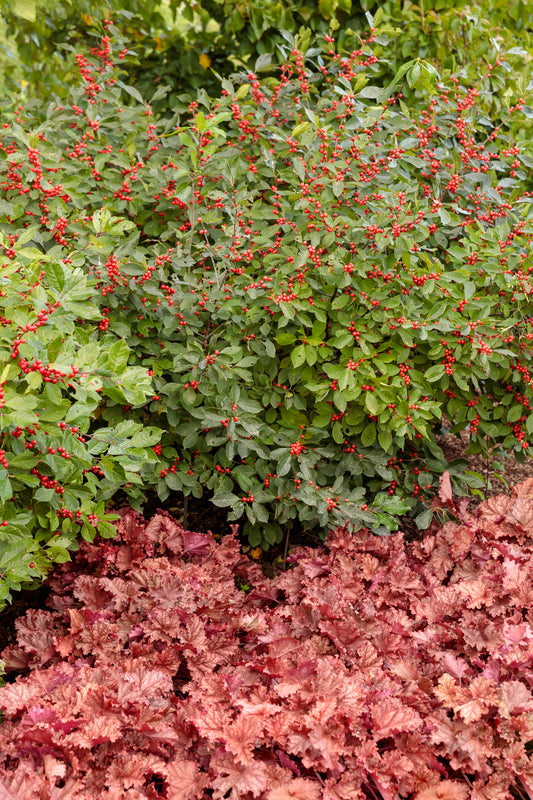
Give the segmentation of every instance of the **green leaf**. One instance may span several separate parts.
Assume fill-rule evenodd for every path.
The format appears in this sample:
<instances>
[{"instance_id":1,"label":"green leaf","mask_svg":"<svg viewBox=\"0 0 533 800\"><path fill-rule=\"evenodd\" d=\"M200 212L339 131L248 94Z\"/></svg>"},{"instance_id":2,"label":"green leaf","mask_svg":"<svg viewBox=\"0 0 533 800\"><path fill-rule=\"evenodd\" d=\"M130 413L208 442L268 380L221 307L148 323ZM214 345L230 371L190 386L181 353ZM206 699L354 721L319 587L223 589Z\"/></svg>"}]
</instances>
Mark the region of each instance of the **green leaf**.
<instances>
[{"instance_id":1,"label":"green leaf","mask_svg":"<svg viewBox=\"0 0 533 800\"><path fill-rule=\"evenodd\" d=\"M376 415L378 411L378 401L373 392L369 391L365 391L365 405L370 413L373 415Z\"/></svg>"},{"instance_id":2,"label":"green leaf","mask_svg":"<svg viewBox=\"0 0 533 800\"><path fill-rule=\"evenodd\" d=\"M272 62L272 56L270 53L260 54L256 61L254 66L254 70L257 74L257 72L264 70L268 68Z\"/></svg>"},{"instance_id":3,"label":"green leaf","mask_svg":"<svg viewBox=\"0 0 533 800\"><path fill-rule=\"evenodd\" d=\"M311 366L315 364L317 360L317 348L310 345L304 345L305 351L305 358L307 363Z\"/></svg>"},{"instance_id":4,"label":"green leaf","mask_svg":"<svg viewBox=\"0 0 533 800\"><path fill-rule=\"evenodd\" d=\"M376 100L380 98L382 94L382 89L376 86L366 86L360 90L358 94L360 97L372 99L376 99Z\"/></svg>"},{"instance_id":5,"label":"green leaf","mask_svg":"<svg viewBox=\"0 0 533 800\"><path fill-rule=\"evenodd\" d=\"M1 201L0 199L0 216L11 216L13 213L13 207L11 203L9 203L2 199Z\"/></svg>"},{"instance_id":6,"label":"green leaf","mask_svg":"<svg viewBox=\"0 0 533 800\"><path fill-rule=\"evenodd\" d=\"M409 505L406 501L399 497L394 495L390 496L380 492L376 497L373 504L373 508L379 508L388 513L393 514L405 514L409 509Z\"/></svg>"},{"instance_id":7,"label":"green leaf","mask_svg":"<svg viewBox=\"0 0 533 800\"><path fill-rule=\"evenodd\" d=\"M347 400L345 395L341 391L337 390L334 394L333 402L337 409L342 412L346 411L347 405Z\"/></svg>"},{"instance_id":8,"label":"green leaf","mask_svg":"<svg viewBox=\"0 0 533 800\"><path fill-rule=\"evenodd\" d=\"M428 382L434 382L442 378L445 373L445 366L441 364L437 364L429 368L425 373L425 377Z\"/></svg>"},{"instance_id":9,"label":"green leaf","mask_svg":"<svg viewBox=\"0 0 533 800\"><path fill-rule=\"evenodd\" d=\"M184 132L180 132L179 137L180 142L192 151L196 151L198 146L196 142L191 138L191 136Z\"/></svg>"},{"instance_id":10,"label":"green leaf","mask_svg":"<svg viewBox=\"0 0 533 800\"><path fill-rule=\"evenodd\" d=\"M465 281L464 286L464 297L465 299L469 299L475 294L476 290L476 285L474 282L470 281Z\"/></svg>"},{"instance_id":11,"label":"green leaf","mask_svg":"<svg viewBox=\"0 0 533 800\"><path fill-rule=\"evenodd\" d=\"M296 337L291 333L286 332L282 332L275 337L275 341L282 346L288 345L294 343Z\"/></svg>"},{"instance_id":12,"label":"green leaf","mask_svg":"<svg viewBox=\"0 0 533 800\"><path fill-rule=\"evenodd\" d=\"M173 491L181 491L183 488L183 483L182 478L180 473L175 473L169 472L165 477L165 482L169 489Z\"/></svg>"},{"instance_id":13,"label":"green leaf","mask_svg":"<svg viewBox=\"0 0 533 800\"><path fill-rule=\"evenodd\" d=\"M111 346L107 352L107 358L109 369L113 372L120 375L125 372L130 354L130 350L127 344L122 340L118 340Z\"/></svg>"},{"instance_id":14,"label":"green leaf","mask_svg":"<svg viewBox=\"0 0 533 800\"><path fill-rule=\"evenodd\" d=\"M415 522L418 528L422 530L426 530L429 526L433 518L433 511L429 508L420 513L415 519Z\"/></svg>"},{"instance_id":15,"label":"green leaf","mask_svg":"<svg viewBox=\"0 0 533 800\"><path fill-rule=\"evenodd\" d=\"M67 297L63 302L63 306L66 310L79 317L85 320L97 320L101 319L101 313L96 306L89 302L80 302L71 300Z\"/></svg>"},{"instance_id":16,"label":"green leaf","mask_svg":"<svg viewBox=\"0 0 533 800\"><path fill-rule=\"evenodd\" d=\"M338 444L342 444L344 441L344 437L341 424L337 420L333 426L332 430L332 434L334 441Z\"/></svg>"},{"instance_id":17,"label":"green leaf","mask_svg":"<svg viewBox=\"0 0 533 800\"><path fill-rule=\"evenodd\" d=\"M269 340L265 340L264 342L266 353L270 358L274 358L276 355L276 350L275 346L273 342Z\"/></svg>"},{"instance_id":18,"label":"green leaf","mask_svg":"<svg viewBox=\"0 0 533 800\"><path fill-rule=\"evenodd\" d=\"M14 0L11 4L11 8L16 15L31 22L35 22L36 18L36 4L35 0Z\"/></svg>"},{"instance_id":19,"label":"green leaf","mask_svg":"<svg viewBox=\"0 0 533 800\"><path fill-rule=\"evenodd\" d=\"M257 520L264 523L268 522L269 516L268 512L265 506L260 503L254 501L252 504L252 508L254 513Z\"/></svg>"},{"instance_id":20,"label":"green leaf","mask_svg":"<svg viewBox=\"0 0 533 800\"><path fill-rule=\"evenodd\" d=\"M205 115L200 110L196 115L195 119L195 123L198 130L201 134L206 128L206 122Z\"/></svg>"},{"instance_id":21,"label":"green leaf","mask_svg":"<svg viewBox=\"0 0 533 800\"><path fill-rule=\"evenodd\" d=\"M255 414L259 414L262 410L263 406L255 401L247 399L238 399L238 409L243 411Z\"/></svg>"},{"instance_id":22,"label":"green leaf","mask_svg":"<svg viewBox=\"0 0 533 800\"><path fill-rule=\"evenodd\" d=\"M0 501L4 502L10 499L13 494L11 484L7 470L3 468L0 468Z\"/></svg>"},{"instance_id":23,"label":"green leaf","mask_svg":"<svg viewBox=\"0 0 533 800\"><path fill-rule=\"evenodd\" d=\"M97 525L99 534L105 538L115 538L117 535L117 530L115 526L109 522L101 519L98 519Z\"/></svg>"},{"instance_id":24,"label":"green leaf","mask_svg":"<svg viewBox=\"0 0 533 800\"><path fill-rule=\"evenodd\" d=\"M301 366L304 362L306 357L305 349L304 345L300 345L292 350L291 355L291 361L294 367L297 368Z\"/></svg>"},{"instance_id":25,"label":"green leaf","mask_svg":"<svg viewBox=\"0 0 533 800\"><path fill-rule=\"evenodd\" d=\"M92 220L93 227L96 233L99 234L103 233L106 229L111 219L111 212L106 207L101 207L93 213Z\"/></svg>"},{"instance_id":26,"label":"green leaf","mask_svg":"<svg viewBox=\"0 0 533 800\"><path fill-rule=\"evenodd\" d=\"M459 246L455 245L450 245L448 248L448 253L456 259L461 263L463 263L466 254L463 248Z\"/></svg>"},{"instance_id":27,"label":"green leaf","mask_svg":"<svg viewBox=\"0 0 533 800\"><path fill-rule=\"evenodd\" d=\"M511 423L517 422L519 418L523 415L524 409L522 405L514 405L508 410L507 417L507 421Z\"/></svg>"},{"instance_id":28,"label":"green leaf","mask_svg":"<svg viewBox=\"0 0 533 800\"><path fill-rule=\"evenodd\" d=\"M240 360L236 366L240 368L244 368L255 365L257 362L257 356L249 355Z\"/></svg>"},{"instance_id":29,"label":"green leaf","mask_svg":"<svg viewBox=\"0 0 533 800\"><path fill-rule=\"evenodd\" d=\"M232 506L241 501L239 497L233 493L229 492L221 492L213 496L212 500L213 504L219 507L223 507Z\"/></svg>"},{"instance_id":30,"label":"green leaf","mask_svg":"<svg viewBox=\"0 0 533 800\"><path fill-rule=\"evenodd\" d=\"M121 81L117 81L117 83L122 89L126 91L129 95L140 103L144 105L145 101L139 91L130 85L125 84Z\"/></svg>"},{"instance_id":31,"label":"green leaf","mask_svg":"<svg viewBox=\"0 0 533 800\"><path fill-rule=\"evenodd\" d=\"M380 446L384 451L388 452L391 446L392 442L392 433L387 429L378 431L378 441Z\"/></svg>"},{"instance_id":32,"label":"green leaf","mask_svg":"<svg viewBox=\"0 0 533 800\"><path fill-rule=\"evenodd\" d=\"M330 20L333 15L337 5L337 0L319 0L318 6L321 14L326 20Z\"/></svg>"},{"instance_id":33,"label":"green leaf","mask_svg":"<svg viewBox=\"0 0 533 800\"><path fill-rule=\"evenodd\" d=\"M281 477L289 473L291 466L292 457L290 451L288 451L282 455L279 459L276 470L277 477Z\"/></svg>"},{"instance_id":34,"label":"green leaf","mask_svg":"<svg viewBox=\"0 0 533 800\"><path fill-rule=\"evenodd\" d=\"M331 304L331 309L336 310L342 308L350 302L350 298L346 294L342 294L334 299Z\"/></svg>"},{"instance_id":35,"label":"green leaf","mask_svg":"<svg viewBox=\"0 0 533 800\"><path fill-rule=\"evenodd\" d=\"M19 412L24 411L29 411L33 409L37 406L37 398L32 395L24 394L26 395L17 394L10 391L9 394L6 390L5 397L5 404Z\"/></svg>"},{"instance_id":36,"label":"green leaf","mask_svg":"<svg viewBox=\"0 0 533 800\"><path fill-rule=\"evenodd\" d=\"M407 72L407 80L410 87L416 86L419 80L421 73L421 67L419 63L415 63Z\"/></svg>"},{"instance_id":37,"label":"green leaf","mask_svg":"<svg viewBox=\"0 0 533 800\"><path fill-rule=\"evenodd\" d=\"M61 564L71 561L70 555L67 549L63 547L57 546L55 544L47 547L46 551L47 555L53 563Z\"/></svg>"},{"instance_id":38,"label":"green leaf","mask_svg":"<svg viewBox=\"0 0 533 800\"><path fill-rule=\"evenodd\" d=\"M344 181L338 180L333 182L332 187L333 193L336 197L340 197L342 194L344 190Z\"/></svg>"},{"instance_id":39,"label":"green leaf","mask_svg":"<svg viewBox=\"0 0 533 800\"><path fill-rule=\"evenodd\" d=\"M61 263L57 261L53 261L45 264L45 273L47 282L51 288L55 289L58 292L62 292L65 284L65 271Z\"/></svg>"},{"instance_id":40,"label":"green leaf","mask_svg":"<svg viewBox=\"0 0 533 800\"><path fill-rule=\"evenodd\" d=\"M374 442L376 438L376 425L372 422L365 427L362 432L361 437L361 441L364 447L370 447Z\"/></svg>"},{"instance_id":41,"label":"green leaf","mask_svg":"<svg viewBox=\"0 0 533 800\"><path fill-rule=\"evenodd\" d=\"M303 162L301 158L294 158L292 162L294 167L295 171L302 182L305 181L305 167Z\"/></svg>"},{"instance_id":42,"label":"green leaf","mask_svg":"<svg viewBox=\"0 0 533 800\"><path fill-rule=\"evenodd\" d=\"M141 448L145 448L156 444L160 441L163 431L153 428L146 428L139 433L135 434L129 443L129 447Z\"/></svg>"}]
</instances>

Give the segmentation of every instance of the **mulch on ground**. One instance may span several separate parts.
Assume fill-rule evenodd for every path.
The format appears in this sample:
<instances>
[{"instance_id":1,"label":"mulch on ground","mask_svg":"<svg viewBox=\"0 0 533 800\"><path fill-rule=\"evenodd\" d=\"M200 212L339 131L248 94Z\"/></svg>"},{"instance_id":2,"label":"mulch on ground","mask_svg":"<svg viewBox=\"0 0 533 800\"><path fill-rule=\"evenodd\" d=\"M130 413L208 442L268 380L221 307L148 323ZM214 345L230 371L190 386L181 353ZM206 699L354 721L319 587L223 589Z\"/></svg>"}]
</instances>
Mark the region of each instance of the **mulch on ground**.
<instances>
[{"instance_id":1,"label":"mulch on ground","mask_svg":"<svg viewBox=\"0 0 533 800\"><path fill-rule=\"evenodd\" d=\"M486 497L507 493L507 487L511 487L533 476L533 461L526 458L525 463L519 463L513 454L507 453L501 454L495 453L486 460L480 455L467 455L466 451L469 445L468 433L465 429L461 434L449 434L437 438L437 442L443 451L447 462L451 463L454 459L466 459L469 464L468 469L480 474L485 481L485 485L481 490ZM478 498L477 502L482 499Z\"/></svg>"}]
</instances>

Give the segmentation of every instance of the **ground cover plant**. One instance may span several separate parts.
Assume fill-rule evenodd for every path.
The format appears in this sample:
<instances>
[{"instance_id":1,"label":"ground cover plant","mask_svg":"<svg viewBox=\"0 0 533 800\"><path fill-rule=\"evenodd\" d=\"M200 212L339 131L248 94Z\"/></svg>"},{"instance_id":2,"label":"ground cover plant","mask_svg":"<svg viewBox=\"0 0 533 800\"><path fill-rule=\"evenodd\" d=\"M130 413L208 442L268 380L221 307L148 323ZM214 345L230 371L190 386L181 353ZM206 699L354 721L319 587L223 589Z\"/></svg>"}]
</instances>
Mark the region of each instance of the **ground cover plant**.
<instances>
[{"instance_id":1,"label":"ground cover plant","mask_svg":"<svg viewBox=\"0 0 533 800\"><path fill-rule=\"evenodd\" d=\"M379 70L371 34L359 49L340 55L329 37L302 53L288 33L284 67L270 71L267 56L237 82L225 81L221 97L185 103L175 117L158 119L120 71L126 48L105 36L91 54L76 54L80 78L67 105L50 104L44 121L32 117L32 106L8 108L0 137L0 232L3 237L0 402L3 597L67 557L79 538L111 530L103 508L120 486L139 509L150 486L164 503L170 492L208 496L234 520L245 519L244 533L252 545L278 543L295 521L307 528L352 522L385 534L397 525L395 515L409 511L423 528L431 522L430 498L446 465L435 439L444 413L458 431L469 425L474 447L500 444L523 457L530 450L531 404L530 162L521 138L527 135L526 72L513 98L506 77L510 63L499 55L476 87L465 88L454 75L440 81L431 65L417 61L405 65L386 91L371 83ZM479 111L489 106L496 80L506 109L497 123ZM404 82L426 98L406 104L401 90Z\"/></svg>"},{"instance_id":2,"label":"ground cover plant","mask_svg":"<svg viewBox=\"0 0 533 800\"><path fill-rule=\"evenodd\" d=\"M386 538L338 527L320 549L298 548L292 553L287 571L270 580L240 553L234 534L217 541L210 535L187 532L164 511L148 521L126 508L117 524L117 538L83 544L71 563L58 566L50 579L50 611L32 610L17 621L18 643L1 654L16 679L0 689L0 706L5 716L0 728L0 791L5 798L120 798L308 800L438 800L506 800L530 796L533 790L530 757L532 740L531 616L533 552L533 479L514 487L512 495L487 499L471 513L452 499L448 474L443 476L436 504L452 509L460 521L434 527L423 541L406 544L401 533Z\"/></svg>"}]
</instances>

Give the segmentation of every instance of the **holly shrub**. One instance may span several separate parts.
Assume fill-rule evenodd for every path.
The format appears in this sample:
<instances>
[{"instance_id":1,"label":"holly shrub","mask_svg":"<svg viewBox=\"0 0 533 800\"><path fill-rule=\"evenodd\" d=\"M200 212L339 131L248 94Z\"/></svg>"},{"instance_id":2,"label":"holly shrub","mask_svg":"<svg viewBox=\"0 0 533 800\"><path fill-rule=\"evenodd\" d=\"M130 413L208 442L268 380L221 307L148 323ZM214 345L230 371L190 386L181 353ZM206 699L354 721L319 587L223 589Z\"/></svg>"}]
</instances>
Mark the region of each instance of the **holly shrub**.
<instances>
[{"instance_id":1,"label":"holly shrub","mask_svg":"<svg viewBox=\"0 0 533 800\"><path fill-rule=\"evenodd\" d=\"M53 246L44 253L45 243L36 228L28 228L17 239L16 256L4 262L0 276L2 303L0 354L3 363L0 378L0 498L2 509L0 528L0 607L9 596L10 589L20 589L23 582L43 576L52 563L69 560L69 550L75 548L79 536L92 541L97 527L102 535L114 535L114 530L101 498L104 486L111 493L128 481L137 482L143 461L156 458L150 446L159 440L159 433L130 419L90 428L90 415L96 416L103 399L110 396L141 405L150 391L150 379L145 368L126 366L130 352L125 342L109 336L99 338L100 332L91 320L100 318L99 309L89 301L95 286L80 269L65 262ZM41 246L28 245L32 239Z\"/></svg>"},{"instance_id":2,"label":"holly shrub","mask_svg":"<svg viewBox=\"0 0 533 800\"><path fill-rule=\"evenodd\" d=\"M431 65L419 60L406 64L386 90L371 83L379 69L371 35L361 48L339 55L328 36L303 54L286 33L286 64L274 71L265 56L237 83L224 79L221 96L213 101L203 92L173 118L156 119L137 89L124 83L120 65L126 49L106 36L90 55L77 54L79 77L68 104L49 106L44 122L32 118L32 107L6 109L0 137L0 229L3 233L1 283L4 306L0 376L5 405L1 408L3 541L9 543L1 564L9 587L44 573L48 561L66 558L79 530L88 537L93 524L106 530L103 506L121 486L139 510L152 488L163 503L171 492L207 497L241 521L250 544L269 547L297 521L306 529L346 523L384 533L397 528L396 514L411 512L423 529L431 522L430 498L446 465L436 441L444 415L457 432L468 426L474 450L500 445L523 459L530 452L532 380L530 246L532 232L527 143L516 138L526 107L526 87L509 102L506 61L500 56L477 86L464 87L455 75L440 79ZM502 82L505 112L495 124L482 112L495 77ZM403 102L403 83L426 98L422 108ZM480 478L465 476L474 489ZM451 475L458 490L457 465Z\"/></svg>"}]
</instances>

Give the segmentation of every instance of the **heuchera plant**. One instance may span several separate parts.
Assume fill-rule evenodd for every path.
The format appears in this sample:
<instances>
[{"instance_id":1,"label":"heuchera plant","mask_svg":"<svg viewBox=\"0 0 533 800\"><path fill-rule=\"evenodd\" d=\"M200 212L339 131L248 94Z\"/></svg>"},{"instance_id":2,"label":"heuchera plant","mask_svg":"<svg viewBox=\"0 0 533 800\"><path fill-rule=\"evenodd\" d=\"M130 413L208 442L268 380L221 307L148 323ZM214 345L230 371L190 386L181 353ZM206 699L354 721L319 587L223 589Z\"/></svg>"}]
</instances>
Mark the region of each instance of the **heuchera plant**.
<instances>
[{"instance_id":1,"label":"heuchera plant","mask_svg":"<svg viewBox=\"0 0 533 800\"><path fill-rule=\"evenodd\" d=\"M519 95L495 124L480 112L495 80L504 81L508 64L499 58L476 87L464 88L454 75L437 84L434 69L419 60L403 66L388 89L371 84L377 65L371 34L356 51L339 55L329 38L303 53L287 35L286 63L272 75L265 55L239 84L225 81L221 97L211 101L203 92L172 119L156 120L136 89L121 83L120 63L127 49L106 35L90 55L76 54L79 74L69 105L50 106L42 123L17 105L0 131L0 226L3 237L1 387L7 399L1 408L3 541L22 545L1 569L45 569L33 556L34 541L24 528L30 517L47 540L56 529L74 541L77 514L103 516L92 500L108 501L120 484L140 509L147 489L155 488L163 502L171 491L208 496L234 520L245 519L245 533L253 545L278 542L295 519L307 528L352 522L383 534L397 527L395 515L409 511L423 528L431 522L428 500L446 466L435 439L444 413L457 431L469 426L474 447L501 445L522 457L529 451L531 384L530 198L526 171L532 163L515 137L526 97ZM405 106L400 89L405 80L426 99Z\"/></svg>"},{"instance_id":2,"label":"heuchera plant","mask_svg":"<svg viewBox=\"0 0 533 800\"><path fill-rule=\"evenodd\" d=\"M154 798L258 800L445 800L507 800L533 794L531 765L532 719L533 478L517 486L511 495L487 499L471 513L451 498L449 475L444 474L436 504L451 509L461 521L433 528L423 541L405 544L401 533L382 539L362 529L356 537L344 527L334 531L320 550L294 549L287 571L270 580L242 556L233 534L216 543L211 535L187 532L165 512L148 522L131 510L123 510L115 541L83 542L72 564L59 565L50 579L50 611L32 610L16 622L18 643L5 649L1 657L17 678L0 689L0 792L6 800L44 798Z\"/></svg>"}]
</instances>

